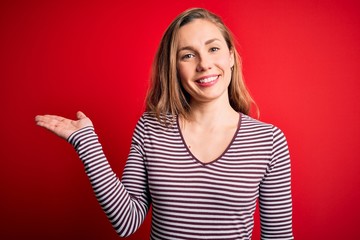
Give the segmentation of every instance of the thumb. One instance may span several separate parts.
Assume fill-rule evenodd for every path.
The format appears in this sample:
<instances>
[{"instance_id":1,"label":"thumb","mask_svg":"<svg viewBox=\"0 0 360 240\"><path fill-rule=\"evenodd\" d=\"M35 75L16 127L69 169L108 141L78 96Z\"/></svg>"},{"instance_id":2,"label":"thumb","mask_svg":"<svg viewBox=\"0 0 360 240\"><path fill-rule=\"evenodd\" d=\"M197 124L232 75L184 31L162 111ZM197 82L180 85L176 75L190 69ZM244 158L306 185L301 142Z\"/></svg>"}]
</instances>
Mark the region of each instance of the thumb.
<instances>
[{"instance_id":1,"label":"thumb","mask_svg":"<svg viewBox=\"0 0 360 240\"><path fill-rule=\"evenodd\" d=\"M83 112L79 111L77 113L77 118L80 119L86 118L86 116Z\"/></svg>"}]
</instances>

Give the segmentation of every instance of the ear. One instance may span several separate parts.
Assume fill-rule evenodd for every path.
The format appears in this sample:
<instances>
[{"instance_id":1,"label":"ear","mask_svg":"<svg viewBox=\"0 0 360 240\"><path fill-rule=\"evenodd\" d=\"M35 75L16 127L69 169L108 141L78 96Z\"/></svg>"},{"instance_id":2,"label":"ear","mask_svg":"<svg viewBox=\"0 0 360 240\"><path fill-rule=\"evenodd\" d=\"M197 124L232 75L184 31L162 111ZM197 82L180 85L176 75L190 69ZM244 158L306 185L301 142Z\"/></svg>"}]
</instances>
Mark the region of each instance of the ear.
<instances>
[{"instance_id":1,"label":"ear","mask_svg":"<svg viewBox=\"0 0 360 240\"><path fill-rule=\"evenodd\" d=\"M233 49L230 49L229 54L230 52L230 57L229 55L230 59L230 67L232 68L234 65L234 61L235 57L234 54L235 54Z\"/></svg>"}]
</instances>

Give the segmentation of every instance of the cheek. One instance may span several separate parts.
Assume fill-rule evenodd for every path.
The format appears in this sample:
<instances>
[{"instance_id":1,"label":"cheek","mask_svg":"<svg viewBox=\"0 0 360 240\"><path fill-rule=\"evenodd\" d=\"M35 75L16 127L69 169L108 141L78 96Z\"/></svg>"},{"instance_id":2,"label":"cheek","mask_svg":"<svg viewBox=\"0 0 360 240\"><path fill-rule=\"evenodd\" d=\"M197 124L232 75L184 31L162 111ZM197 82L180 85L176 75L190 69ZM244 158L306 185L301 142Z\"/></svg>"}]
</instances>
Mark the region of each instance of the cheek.
<instances>
[{"instance_id":1,"label":"cheek","mask_svg":"<svg viewBox=\"0 0 360 240\"><path fill-rule=\"evenodd\" d=\"M186 76L186 72L184 68L181 64L178 64L177 67L177 74L178 80L181 86L185 88L186 90L186 81L187 77Z\"/></svg>"},{"instance_id":2,"label":"cheek","mask_svg":"<svg viewBox=\"0 0 360 240\"><path fill-rule=\"evenodd\" d=\"M179 64L177 65L177 69L178 77L179 77L181 82L183 83L189 76L189 69L183 64Z\"/></svg>"},{"instance_id":3,"label":"cheek","mask_svg":"<svg viewBox=\"0 0 360 240\"><path fill-rule=\"evenodd\" d=\"M180 82L182 82L184 78L184 74L182 70L183 69L178 68L177 73L178 79L179 77Z\"/></svg>"},{"instance_id":4,"label":"cheek","mask_svg":"<svg viewBox=\"0 0 360 240\"><path fill-rule=\"evenodd\" d=\"M217 64L220 66L221 66L222 69L226 71L227 70L231 68L233 64L231 56L227 54L226 54L219 56L216 60Z\"/></svg>"},{"instance_id":5,"label":"cheek","mask_svg":"<svg viewBox=\"0 0 360 240\"><path fill-rule=\"evenodd\" d=\"M230 57L228 56L230 55L226 55L221 58L219 58L217 62L219 67L223 73L226 81L230 83L231 81L232 72L231 68L233 65Z\"/></svg>"}]
</instances>

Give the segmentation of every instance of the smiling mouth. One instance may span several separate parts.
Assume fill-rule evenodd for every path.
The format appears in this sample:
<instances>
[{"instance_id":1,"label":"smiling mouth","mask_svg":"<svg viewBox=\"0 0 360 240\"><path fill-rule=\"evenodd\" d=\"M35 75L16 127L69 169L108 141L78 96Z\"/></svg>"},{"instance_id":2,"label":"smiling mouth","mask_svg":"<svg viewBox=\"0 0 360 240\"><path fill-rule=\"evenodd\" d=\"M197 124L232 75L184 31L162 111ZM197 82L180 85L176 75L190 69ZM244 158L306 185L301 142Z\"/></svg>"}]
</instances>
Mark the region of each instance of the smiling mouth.
<instances>
[{"instance_id":1,"label":"smiling mouth","mask_svg":"<svg viewBox=\"0 0 360 240\"><path fill-rule=\"evenodd\" d=\"M196 82L201 83L207 83L215 81L219 76L217 75L218 76L214 76L210 77L197 80L196 81Z\"/></svg>"}]
</instances>

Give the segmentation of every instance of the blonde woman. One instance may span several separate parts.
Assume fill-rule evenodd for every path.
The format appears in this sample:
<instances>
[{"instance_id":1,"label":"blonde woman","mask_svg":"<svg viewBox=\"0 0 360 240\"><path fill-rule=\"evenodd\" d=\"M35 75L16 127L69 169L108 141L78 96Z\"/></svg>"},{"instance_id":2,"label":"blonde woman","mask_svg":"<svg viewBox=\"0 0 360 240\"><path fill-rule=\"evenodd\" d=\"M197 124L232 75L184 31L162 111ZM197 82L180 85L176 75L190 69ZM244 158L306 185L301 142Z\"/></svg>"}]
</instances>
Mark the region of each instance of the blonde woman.
<instances>
[{"instance_id":1,"label":"blonde woman","mask_svg":"<svg viewBox=\"0 0 360 240\"><path fill-rule=\"evenodd\" d=\"M282 132L275 126L258 121L248 116L253 101L245 86L242 75L240 58L237 52L230 32L219 17L205 9L195 8L183 12L170 24L163 37L154 60L151 85L147 97L147 109L138 122L133 135L131 148L121 180L117 178L108 163L90 119L81 112L77 113L77 121L53 115L36 116L36 123L70 142L75 148L83 162L96 196L116 231L120 236L125 237L135 232L143 221L151 204L153 209L152 220L151 239L251 239L254 222L253 217L257 200L259 200L261 219L261 235L263 239L293 239L292 230L292 207L290 177L290 160L286 140Z\"/></svg>"}]
</instances>

